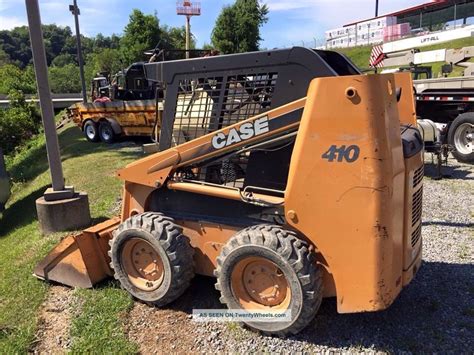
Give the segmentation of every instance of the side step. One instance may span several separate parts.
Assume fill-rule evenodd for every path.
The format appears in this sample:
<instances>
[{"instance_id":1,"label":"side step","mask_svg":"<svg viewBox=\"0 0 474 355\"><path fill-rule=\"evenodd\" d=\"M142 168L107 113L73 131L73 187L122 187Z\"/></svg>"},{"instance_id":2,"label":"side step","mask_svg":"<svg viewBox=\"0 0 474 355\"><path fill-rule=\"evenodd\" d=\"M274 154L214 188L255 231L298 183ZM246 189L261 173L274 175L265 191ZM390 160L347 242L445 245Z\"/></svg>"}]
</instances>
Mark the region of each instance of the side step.
<instances>
[{"instance_id":1,"label":"side step","mask_svg":"<svg viewBox=\"0 0 474 355\"><path fill-rule=\"evenodd\" d=\"M120 218L116 217L84 230L81 234L67 236L38 264L34 270L33 275L43 280L57 282L68 286L84 288L89 288L108 277L113 275L109 265L110 261L108 255L109 241L112 237L112 233L120 223Z\"/></svg>"}]
</instances>

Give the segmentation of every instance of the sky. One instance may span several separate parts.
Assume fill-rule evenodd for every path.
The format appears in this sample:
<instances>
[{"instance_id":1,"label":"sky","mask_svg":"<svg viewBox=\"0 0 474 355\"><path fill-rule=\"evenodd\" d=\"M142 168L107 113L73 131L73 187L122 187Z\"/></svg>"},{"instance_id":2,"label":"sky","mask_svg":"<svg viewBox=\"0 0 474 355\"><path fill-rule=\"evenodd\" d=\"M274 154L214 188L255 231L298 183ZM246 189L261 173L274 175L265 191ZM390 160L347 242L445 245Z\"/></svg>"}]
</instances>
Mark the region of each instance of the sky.
<instances>
[{"instance_id":1,"label":"sky","mask_svg":"<svg viewBox=\"0 0 474 355\"><path fill-rule=\"evenodd\" d=\"M313 46L322 44L325 30L341 26L352 21L373 17L375 10L375 0L262 0L269 6L269 21L261 28L262 48L278 48L299 45ZM172 26L184 26L184 18L176 14L176 0L77 0L81 11L80 22L81 32L88 36L93 36L99 33L106 35L114 34L121 34L127 22L132 9L136 8L148 14L156 12L161 24L166 24ZM198 47L210 42L211 31L222 7L233 2L233 0L201 0L202 15L191 20L191 29L196 38ZM54 23L61 26L74 26L73 18L67 7L73 0L39 0L42 22L46 24ZM8 29L27 24L25 4L25 0L0 0L0 29ZM429 0L379 0L379 15L423 3Z\"/></svg>"}]
</instances>

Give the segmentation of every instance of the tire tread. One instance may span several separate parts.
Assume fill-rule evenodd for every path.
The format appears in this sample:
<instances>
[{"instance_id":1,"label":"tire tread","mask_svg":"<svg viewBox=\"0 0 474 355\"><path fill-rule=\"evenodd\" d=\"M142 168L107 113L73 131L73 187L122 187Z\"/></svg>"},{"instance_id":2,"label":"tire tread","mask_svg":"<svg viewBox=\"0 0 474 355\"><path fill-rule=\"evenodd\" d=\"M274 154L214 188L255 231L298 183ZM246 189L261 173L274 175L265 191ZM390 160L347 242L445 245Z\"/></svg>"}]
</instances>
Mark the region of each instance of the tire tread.
<instances>
[{"instance_id":1,"label":"tire tread","mask_svg":"<svg viewBox=\"0 0 474 355\"><path fill-rule=\"evenodd\" d=\"M298 237L295 232L284 229L280 226L263 224L249 227L239 232L235 235L226 243L217 259L217 267L214 273L217 278L215 288L220 291L223 290L222 266L226 257L236 248L253 244L266 247L274 251L285 259L293 268L296 273L301 285L303 293L303 303L302 310L298 319L287 328L279 331L264 331L265 334L279 336L281 337L298 333L312 321L316 314L322 302L322 274L319 267L316 266L314 253L310 249L307 243ZM229 301L223 295L220 299L222 303L229 307L230 305Z\"/></svg>"},{"instance_id":2,"label":"tire tread","mask_svg":"<svg viewBox=\"0 0 474 355\"><path fill-rule=\"evenodd\" d=\"M182 233L182 228L174 222L174 220L160 213L150 212L146 212L131 217L119 225L119 226L113 233L113 237L109 242L110 247L109 252L111 259L115 258L112 251L119 235L124 231L130 229L142 229L148 232L157 239L167 254L173 274L169 288L165 295L160 299L152 302L144 301L145 303L160 307L172 302L182 295L189 285L194 275L193 255L194 251L184 235ZM114 278L118 280L123 285L122 277L116 271L113 266L113 260L110 263L111 268L114 272Z\"/></svg>"}]
</instances>

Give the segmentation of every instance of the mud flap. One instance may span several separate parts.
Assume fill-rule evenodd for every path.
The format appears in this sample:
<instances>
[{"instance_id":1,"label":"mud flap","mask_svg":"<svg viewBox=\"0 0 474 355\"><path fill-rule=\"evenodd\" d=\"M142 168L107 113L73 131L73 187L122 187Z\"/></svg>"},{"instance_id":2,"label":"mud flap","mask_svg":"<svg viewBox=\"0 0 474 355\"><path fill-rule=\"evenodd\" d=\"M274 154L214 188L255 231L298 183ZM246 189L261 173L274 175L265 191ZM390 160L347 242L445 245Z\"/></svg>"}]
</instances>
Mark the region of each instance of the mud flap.
<instances>
[{"instance_id":1,"label":"mud flap","mask_svg":"<svg viewBox=\"0 0 474 355\"><path fill-rule=\"evenodd\" d=\"M66 236L36 267L33 274L37 277L44 280L57 282L68 286L84 288L89 288L113 274L109 266L110 261L107 253L109 248L108 242L112 236L112 233L117 227L121 219L117 217L84 230L81 234Z\"/></svg>"}]
</instances>

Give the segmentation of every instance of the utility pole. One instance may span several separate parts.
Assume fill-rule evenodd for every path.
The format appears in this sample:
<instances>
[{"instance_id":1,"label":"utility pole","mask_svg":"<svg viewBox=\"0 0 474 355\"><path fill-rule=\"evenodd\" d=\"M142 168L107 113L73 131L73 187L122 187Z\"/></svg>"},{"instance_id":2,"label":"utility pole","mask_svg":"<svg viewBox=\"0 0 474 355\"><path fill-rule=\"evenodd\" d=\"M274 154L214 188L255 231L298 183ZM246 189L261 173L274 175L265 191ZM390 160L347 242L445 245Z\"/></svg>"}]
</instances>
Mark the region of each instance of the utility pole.
<instances>
[{"instance_id":1,"label":"utility pole","mask_svg":"<svg viewBox=\"0 0 474 355\"><path fill-rule=\"evenodd\" d=\"M186 34L186 41L185 45L186 53L186 59L188 59L190 58L189 54L190 46L190 16L186 16L186 28L185 26Z\"/></svg>"},{"instance_id":2,"label":"utility pole","mask_svg":"<svg viewBox=\"0 0 474 355\"><path fill-rule=\"evenodd\" d=\"M38 218L43 233L47 234L60 231L78 229L89 224L91 219L87 194L74 191L74 187L65 185L55 121L48 76L48 72L38 0L25 0L28 20L30 40L36 78L36 82L40 105L44 130L49 168L51 174L52 186L45 191L44 195L36 200L36 206Z\"/></svg>"},{"instance_id":3,"label":"utility pole","mask_svg":"<svg viewBox=\"0 0 474 355\"><path fill-rule=\"evenodd\" d=\"M44 46L40 15L39 10L38 0L26 0L27 13L28 17L30 39L36 77L36 80L42 116L42 120L46 139L46 144L48 159L52 181L52 186L54 191L61 191L65 189L64 179L59 150L59 146L54 118L54 111L52 102L48 77L47 64Z\"/></svg>"},{"instance_id":4,"label":"utility pole","mask_svg":"<svg viewBox=\"0 0 474 355\"><path fill-rule=\"evenodd\" d=\"M192 16L200 16L201 12L201 6L200 2L183 0L177 0L177 14L182 15L186 17L186 42L185 46L186 52L186 59L190 58L190 45L191 39L190 20Z\"/></svg>"},{"instance_id":5,"label":"utility pole","mask_svg":"<svg viewBox=\"0 0 474 355\"><path fill-rule=\"evenodd\" d=\"M70 5L69 8L70 12L74 15L75 21L76 40L77 44L77 57L80 71L80 75L82 88L83 102L87 104L87 95L83 63L82 50L80 32L79 24L79 20L80 10L77 5L77 0L73 0L73 5Z\"/></svg>"},{"instance_id":6,"label":"utility pole","mask_svg":"<svg viewBox=\"0 0 474 355\"><path fill-rule=\"evenodd\" d=\"M375 7L375 17L378 17L378 10L379 4L379 0L374 1L376 2Z\"/></svg>"}]
</instances>

